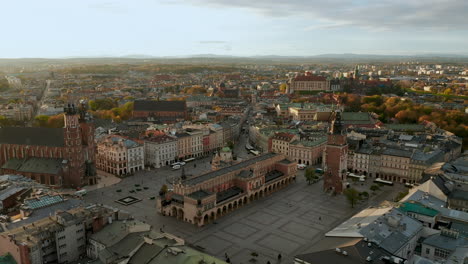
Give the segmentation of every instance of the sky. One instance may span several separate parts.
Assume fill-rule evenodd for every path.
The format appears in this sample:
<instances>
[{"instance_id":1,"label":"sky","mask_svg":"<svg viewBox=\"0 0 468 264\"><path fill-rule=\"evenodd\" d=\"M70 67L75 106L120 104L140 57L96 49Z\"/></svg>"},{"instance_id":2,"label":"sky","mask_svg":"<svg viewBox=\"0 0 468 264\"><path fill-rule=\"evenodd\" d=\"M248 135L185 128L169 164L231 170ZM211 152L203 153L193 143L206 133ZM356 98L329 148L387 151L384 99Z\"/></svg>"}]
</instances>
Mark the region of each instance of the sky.
<instances>
[{"instance_id":1,"label":"sky","mask_svg":"<svg viewBox=\"0 0 468 264\"><path fill-rule=\"evenodd\" d=\"M142 55L163 56L183 56L201 54L211 54L241 56L272 55L293 56L308 56L333 53L408 55L432 53L468 54L468 0L462 0L114 0L13 0L0 0L2 11L0 18L0 58L17 58L34 57L51 58L74 57Z\"/></svg>"}]
</instances>

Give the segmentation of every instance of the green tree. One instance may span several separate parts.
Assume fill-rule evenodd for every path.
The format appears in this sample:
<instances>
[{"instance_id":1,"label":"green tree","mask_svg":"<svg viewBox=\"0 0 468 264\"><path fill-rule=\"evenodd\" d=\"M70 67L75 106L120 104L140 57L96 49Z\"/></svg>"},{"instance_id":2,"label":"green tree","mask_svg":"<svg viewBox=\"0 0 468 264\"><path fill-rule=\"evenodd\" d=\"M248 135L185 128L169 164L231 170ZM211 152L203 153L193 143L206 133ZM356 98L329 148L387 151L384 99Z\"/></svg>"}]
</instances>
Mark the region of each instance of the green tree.
<instances>
[{"instance_id":1,"label":"green tree","mask_svg":"<svg viewBox=\"0 0 468 264\"><path fill-rule=\"evenodd\" d=\"M162 196L168 192L168 187L165 183L164 185L162 185L159 192L160 196Z\"/></svg>"},{"instance_id":2,"label":"green tree","mask_svg":"<svg viewBox=\"0 0 468 264\"><path fill-rule=\"evenodd\" d=\"M46 115L39 115L35 117L34 122L34 126L41 127L47 127L48 121L50 117Z\"/></svg>"},{"instance_id":3,"label":"green tree","mask_svg":"<svg viewBox=\"0 0 468 264\"><path fill-rule=\"evenodd\" d=\"M315 176L315 172L314 168L307 168L304 174L304 176L309 185L311 184L313 180L317 178L316 174Z\"/></svg>"},{"instance_id":4,"label":"green tree","mask_svg":"<svg viewBox=\"0 0 468 264\"><path fill-rule=\"evenodd\" d=\"M286 83L282 83L279 87L280 92L284 93L285 91L286 93L287 88L287 84Z\"/></svg>"},{"instance_id":5,"label":"green tree","mask_svg":"<svg viewBox=\"0 0 468 264\"><path fill-rule=\"evenodd\" d=\"M370 186L370 190L374 192L380 189L379 186L374 184L375 185Z\"/></svg>"},{"instance_id":6,"label":"green tree","mask_svg":"<svg viewBox=\"0 0 468 264\"><path fill-rule=\"evenodd\" d=\"M359 193L356 189L352 188L348 189L347 188L344 192L345 195L352 208L354 208L354 205L359 201L360 197L359 198Z\"/></svg>"}]
</instances>

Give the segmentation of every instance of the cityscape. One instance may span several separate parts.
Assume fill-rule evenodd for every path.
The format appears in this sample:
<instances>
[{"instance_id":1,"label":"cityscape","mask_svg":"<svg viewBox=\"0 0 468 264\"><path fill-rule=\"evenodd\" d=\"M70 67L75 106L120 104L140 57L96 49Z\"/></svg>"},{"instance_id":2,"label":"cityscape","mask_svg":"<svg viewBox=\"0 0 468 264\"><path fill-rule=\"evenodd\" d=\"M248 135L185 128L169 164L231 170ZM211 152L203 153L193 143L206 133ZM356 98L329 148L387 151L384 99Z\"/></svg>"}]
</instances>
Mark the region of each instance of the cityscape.
<instances>
[{"instance_id":1,"label":"cityscape","mask_svg":"<svg viewBox=\"0 0 468 264\"><path fill-rule=\"evenodd\" d=\"M333 0L333 8L324 2L293 0L289 3L210 0L190 1L85 1L73 4L49 0L21 9L17 3L4 3L11 12L0 19L2 23L23 11L29 22L20 21L3 32L11 37L0 50L0 264L84 263L101 264L247 264L392 263L407 264L468 263L468 49L466 19L467 3L457 0L435 1L431 7L419 0L412 2ZM302 32L298 24L308 24ZM364 18L362 12L373 13ZM50 31L43 36L36 33Z\"/></svg>"}]
</instances>

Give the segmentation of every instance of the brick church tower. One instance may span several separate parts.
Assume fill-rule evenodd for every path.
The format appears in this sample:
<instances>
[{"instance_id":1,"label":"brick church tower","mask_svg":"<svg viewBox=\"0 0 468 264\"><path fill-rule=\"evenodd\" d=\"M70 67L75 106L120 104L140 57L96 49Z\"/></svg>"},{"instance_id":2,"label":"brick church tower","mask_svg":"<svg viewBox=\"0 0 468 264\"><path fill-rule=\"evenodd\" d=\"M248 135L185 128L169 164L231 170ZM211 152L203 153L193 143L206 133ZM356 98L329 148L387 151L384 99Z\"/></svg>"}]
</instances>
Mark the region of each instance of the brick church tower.
<instances>
[{"instance_id":1,"label":"brick church tower","mask_svg":"<svg viewBox=\"0 0 468 264\"><path fill-rule=\"evenodd\" d=\"M328 140L324 155L324 185L323 187L325 191L333 191L337 193L342 193L344 190L344 184L346 180L347 158L348 146L346 140L346 135L343 126L340 112L334 112L332 116L332 120L328 136Z\"/></svg>"},{"instance_id":2,"label":"brick church tower","mask_svg":"<svg viewBox=\"0 0 468 264\"><path fill-rule=\"evenodd\" d=\"M91 185L96 183L96 175L94 167L95 160L94 131L92 124L86 122L85 115L86 110L82 104L79 109L73 104L69 104L64 109L64 138L65 146L67 150L64 156L68 160L70 171L70 173L64 177L64 185L72 187L80 187L84 185Z\"/></svg>"}]
</instances>

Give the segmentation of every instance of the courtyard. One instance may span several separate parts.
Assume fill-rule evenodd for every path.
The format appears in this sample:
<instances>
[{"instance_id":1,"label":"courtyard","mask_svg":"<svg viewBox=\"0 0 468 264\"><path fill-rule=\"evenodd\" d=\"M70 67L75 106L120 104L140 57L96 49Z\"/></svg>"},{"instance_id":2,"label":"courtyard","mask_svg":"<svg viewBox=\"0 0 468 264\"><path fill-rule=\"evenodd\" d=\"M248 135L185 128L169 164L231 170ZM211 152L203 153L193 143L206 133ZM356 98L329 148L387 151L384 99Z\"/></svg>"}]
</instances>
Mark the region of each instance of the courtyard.
<instances>
[{"instance_id":1,"label":"courtyard","mask_svg":"<svg viewBox=\"0 0 468 264\"><path fill-rule=\"evenodd\" d=\"M304 171L299 171L296 182L270 195L248 204L211 223L200 228L168 216L163 216L156 212L155 197L162 185L167 183L181 174L180 170L173 171L169 167L151 171L141 171L130 177L122 179L119 183L91 191L83 198L88 202L106 204L131 213L135 218L149 223L156 229L161 229L179 236L192 246L223 259L227 253L232 263L248 263L252 259L256 259L258 263L276 263L278 254L282 254L282 263L290 263L295 255L309 252L311 247L323 238L324 233L336 226L365 206L376 205L385 199L392 200L404 187L399 184L395 186L384 186L367 201L361 202L353 210L343 195L333 196L322 191L322 181L308 186L303 175ZM210 168L209 157L186 165L186 174L196 175ZM122 199L130 202L128 196L141 201L128 204L115 202Z\"/></svg>"}]
</instances>

